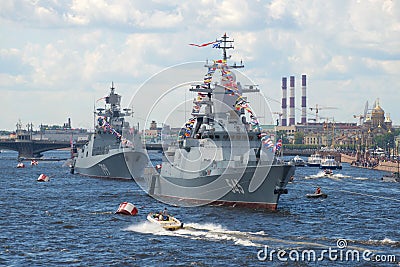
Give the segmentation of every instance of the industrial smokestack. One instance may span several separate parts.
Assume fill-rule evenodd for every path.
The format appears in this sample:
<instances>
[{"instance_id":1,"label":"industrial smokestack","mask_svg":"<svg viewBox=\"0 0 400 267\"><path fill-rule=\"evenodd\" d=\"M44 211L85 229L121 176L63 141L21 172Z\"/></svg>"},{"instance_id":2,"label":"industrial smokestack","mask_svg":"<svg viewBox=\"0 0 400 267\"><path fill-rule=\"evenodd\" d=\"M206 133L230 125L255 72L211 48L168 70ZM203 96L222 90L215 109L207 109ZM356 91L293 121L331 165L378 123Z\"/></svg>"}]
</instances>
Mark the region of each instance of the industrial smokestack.
<instances>
[{"instance_id":1,"label":"industrial smokestack","mask_svg":"<svg viewBox=\"0 0 400 267\"><path fill-rule=\"evenodd\" d=\"M287 79L286 77L282 77L282 126L287 126Z\"/></svg>"},{"instance_id":2,"label":"industrial smokestack","mask_svg":"<svg viewBox=\"0 0 400 267\"><path fill-rule=\"evenodd\" d=\"M295 78L294 76L290 76L290 101L289 118L289 126L291 125L295 125Z\"/></svg>"},{"instance_id":3,"label":"industrial smokestack","mask_svg":"<svg viewBox=\"0 0 400 267\"><path fill-rule=\"evenodd\" d=\"M302 75L302 106L301 104L302 110L301 122L304 126L305 125L307 121L306 112L307 108L306 107L306 75Z\"/></svg>"}]
</instances>

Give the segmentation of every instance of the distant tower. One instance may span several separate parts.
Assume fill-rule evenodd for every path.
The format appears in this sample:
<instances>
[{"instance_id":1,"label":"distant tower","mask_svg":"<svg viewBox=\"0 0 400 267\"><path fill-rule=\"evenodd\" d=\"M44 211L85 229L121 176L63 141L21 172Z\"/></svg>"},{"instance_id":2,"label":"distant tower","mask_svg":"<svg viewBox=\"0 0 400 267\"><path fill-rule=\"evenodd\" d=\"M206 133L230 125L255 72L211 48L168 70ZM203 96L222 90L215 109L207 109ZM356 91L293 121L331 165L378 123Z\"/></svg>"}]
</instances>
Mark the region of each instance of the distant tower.
<instances>
[{"instance_id":1,"label":"distant tower","mask_svg":"<svg viewBox=\"0 0 400 267\"><path fill-rule=\"evenodd\" d=\"M284 126L287 126L287 79L286 77L282 77L282 124L280 125Z\"/></svg>"},{"instance_id":2,"label":"distant tower","mask_svg":"<svg viewBox=\"0 0 400 267\"><path fill-rule=\"evenodd\" d=\"M302 110L301 122L304 126L307 122L306 111L307 108L306 107L306 75L302 75L302 106L301 104Z\"/></svg>"},{"instance_id":3,"label":"distant tower","mask_svg":"<svg viewBox=\"0 0 400 267\"><path fill-rule=\"evenodd\" d=\"M290 101L289 118L289 126L291 125L295 125L295 78L294 76L290 76Z\"/></svg>"}]
</instances>

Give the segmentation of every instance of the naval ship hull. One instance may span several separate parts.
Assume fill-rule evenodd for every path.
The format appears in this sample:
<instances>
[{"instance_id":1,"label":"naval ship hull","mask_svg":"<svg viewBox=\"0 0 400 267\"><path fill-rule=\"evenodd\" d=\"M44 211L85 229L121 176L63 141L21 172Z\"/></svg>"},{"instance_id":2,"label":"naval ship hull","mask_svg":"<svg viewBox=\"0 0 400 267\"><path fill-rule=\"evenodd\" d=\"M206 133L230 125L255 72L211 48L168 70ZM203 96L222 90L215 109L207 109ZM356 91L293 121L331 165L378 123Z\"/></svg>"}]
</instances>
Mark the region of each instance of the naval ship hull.
<instances>
[{"instance_id":1,"label":"naval ship hull","mask_svg":"<svg viewBox=\"0 0 400 267\"><path fill-rule=\"evenodd\" d=\"M161 177L158 174L146 177L148 189L148 194L160 198L168 198L169 201L174 201L177 205L194 204L200 205L204 204L261 209L277 210L278 201L281 194L287 194L286 186L295 171L295 167L291 165L272 165L266 177L256 190L250 192L250 181L255 178L253 177L256 167L247 167L244 172L241 179L238 181L238 175L233 170L232 174L224 175L222 183L220 183L218 188L212 188L213 194L223 194L227 191L229 192L217 199L211 199L207 191L198 191L197 195L190 190L179 190L178 187L187 188L199 188L212 182L221 177L218 175L210 175L187 179L167 177Z\"/></svg>"},{"instance_id":2,"label":"naval ship hull","mask_svg":"<svg viewBox=\"0 0 400 267\"><path fill-rule=\"evenodd\" d=\"M74 172L83 175L92 177L107 178L127 179L138 178L143 177L144 170L147 164L148 160L146 154L141 152L135 151L119 151L111 152L105 155L100 155L80 158L78 157L75 162L74 168Z\"/></svg>"}]
</instances>

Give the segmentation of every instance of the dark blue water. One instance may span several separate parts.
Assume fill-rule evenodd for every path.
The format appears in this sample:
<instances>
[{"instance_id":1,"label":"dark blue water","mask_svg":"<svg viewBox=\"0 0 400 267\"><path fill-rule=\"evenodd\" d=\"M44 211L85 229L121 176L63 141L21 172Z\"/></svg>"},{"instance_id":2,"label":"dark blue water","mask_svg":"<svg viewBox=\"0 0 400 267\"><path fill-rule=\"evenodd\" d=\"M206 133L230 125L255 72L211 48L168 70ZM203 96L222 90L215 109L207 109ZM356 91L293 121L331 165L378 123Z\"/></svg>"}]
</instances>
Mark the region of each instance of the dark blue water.
<instances>
[{"instance_id":1,"label":"dark blue water","mask_svg":"<svg viewBox=\"0 0 400 267\"><path fill-rule=\"evenodd\" d=\"M188 208L168 207L171 213L185 223L186 228L174 232L163 230L145 221L147 212L162 210L165 205L149 197L132 181L99 179L70 174L68 168L63 166L64 161L40 162L38 166L30 166L28 161L25 169L17 169L16 152L1 152L0 157L0 211L0 266L227 266L397 266L400 259L400 183L381 182L382 172L354 168L345 164L343 170L337 171L332 178L322 177L317 168L297 168L294 182L288 185L289 194L281 197L278 211L272 212L209 206ZM339 249L344 253L350 250L359 252L359 262L338 254L336 259L325 254L320 258L324 261L296 259L296 253L312 250L319 256L322 250L337 249L338 238L348 246ZM139 215L130 217L114 214L120 203L126 201L131 202L139 208ZM390 255L395 255L394 263L365 261L361 254L366 251L393 261ZM304 194L313 192L318 185L328 195L328 199L307 199ZM68 158L68 152L46 152L45 157ZM41 172L51 177L50 181L42 183L36 181ZM286 252L279 260L276 253L269 257L265 257L265 252L270 255L272 249Z\"/></svg>"}]
</instances>

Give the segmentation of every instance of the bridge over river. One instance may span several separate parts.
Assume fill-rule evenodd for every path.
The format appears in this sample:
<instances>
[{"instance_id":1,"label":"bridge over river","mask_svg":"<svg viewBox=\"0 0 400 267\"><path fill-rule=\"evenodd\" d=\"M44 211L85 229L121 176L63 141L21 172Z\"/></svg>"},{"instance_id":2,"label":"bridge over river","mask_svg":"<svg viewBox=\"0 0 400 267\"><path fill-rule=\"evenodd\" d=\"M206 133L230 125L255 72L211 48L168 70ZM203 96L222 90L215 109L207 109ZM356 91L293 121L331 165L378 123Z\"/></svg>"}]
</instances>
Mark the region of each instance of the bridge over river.
<instances>
[{"instance_id":1,"label":"bridge over river","mask_svg":"<svg viewBox=\"0 0 400 267\"><path fill-rule=\"evenodd\" d=\"M65 148L69 148L71 145L69 141L60 141L38 140L20 140L6 140L0 141L0 148L9 150L18 151L18 158L38 158L42 156L41 153L46 151ZM77 141L76 144L78 146L82 146L86 141Z\"/></svg>"}]
</instances>

